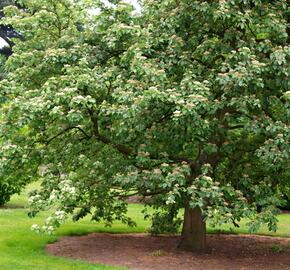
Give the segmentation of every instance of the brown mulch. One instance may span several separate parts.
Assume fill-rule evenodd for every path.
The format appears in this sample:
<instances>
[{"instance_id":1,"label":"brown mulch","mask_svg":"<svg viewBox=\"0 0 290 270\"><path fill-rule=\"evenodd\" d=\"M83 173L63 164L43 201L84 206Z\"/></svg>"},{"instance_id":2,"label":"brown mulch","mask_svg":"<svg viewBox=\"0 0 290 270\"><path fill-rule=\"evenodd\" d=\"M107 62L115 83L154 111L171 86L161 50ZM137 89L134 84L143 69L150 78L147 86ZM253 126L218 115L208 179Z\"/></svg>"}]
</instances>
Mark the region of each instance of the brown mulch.
<instances>
[{"instance_id":1,"label":"brown mulch","mask_svg":"<svg viewBox=\"0 0 290 270\"><path fill-rule=\"evenodd\" d=\"M71 258L84 260L89 262L106 264L124 267L131 269L147 270L151 269L162 270L186 270L188 269L197 270L283 270L290 269L290 239L263 236L243 235L207 235L207 241L209 247L207 253L194 253L177 250L176 247L179 238L176 236L152 236L145 234L120 234L95 233L84 236L70 236L61 238L59 242L47 245L46 250L49 254ZM282 247L282 250L276 250L277 247Z\"/></svg>"}]
</instances>

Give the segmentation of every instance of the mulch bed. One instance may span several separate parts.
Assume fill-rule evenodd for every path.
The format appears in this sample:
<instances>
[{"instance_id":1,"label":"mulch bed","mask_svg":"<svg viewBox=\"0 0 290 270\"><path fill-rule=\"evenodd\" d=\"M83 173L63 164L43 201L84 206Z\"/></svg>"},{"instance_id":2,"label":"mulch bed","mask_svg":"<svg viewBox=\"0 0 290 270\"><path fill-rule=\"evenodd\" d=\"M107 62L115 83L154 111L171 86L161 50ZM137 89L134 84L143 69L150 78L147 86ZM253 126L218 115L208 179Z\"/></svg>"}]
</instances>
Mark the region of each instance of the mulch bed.
<instances>
[{"instance_id":1,"label":"mulch bed","mask_svg":"<svg viewBox=\"0 0 290 270\"><path fill-rule=\"evenodd\" d=\"M233 270L237 269L242 270L290 270L290 239L263 236L245 235L224 235L220 234L208 235L207 241L209 246L207 253L192 253L175 249L179 239L177 236L152 236L145 234L120 234L94 233L84 236L70 236L61 238L59 242L47 245L46 250L51 255L84 260L89 262L107 264L134 269L147 270L151 269L162 270L185 270L189 269L198 270Z\"/></svg>"}]
</instances>

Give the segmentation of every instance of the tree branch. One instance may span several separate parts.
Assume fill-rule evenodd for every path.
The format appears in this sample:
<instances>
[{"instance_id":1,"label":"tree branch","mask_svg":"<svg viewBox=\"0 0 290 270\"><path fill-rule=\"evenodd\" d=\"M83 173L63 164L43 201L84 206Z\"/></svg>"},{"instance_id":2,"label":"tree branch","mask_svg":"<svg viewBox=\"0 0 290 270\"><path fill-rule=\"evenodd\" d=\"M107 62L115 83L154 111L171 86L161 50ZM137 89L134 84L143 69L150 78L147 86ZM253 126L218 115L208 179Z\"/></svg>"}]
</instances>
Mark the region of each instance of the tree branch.
<instances>
[{"instance_id":1,"label":"tree branch","mask_svg":"<svg viewBox=\"0 0 290 270\"><path fill-rule=\"evenodd\" d=\"M83 133L86 138L90 138L91 136L88 135L83 129L78 126L71 126L73 127L68 127L63 130L57 134L46 141L43 142L47 145L51 143L52 141L61 136L67 132L71 130L76 129L80 131L82 133Z\"/></svg>"}]
</instances>

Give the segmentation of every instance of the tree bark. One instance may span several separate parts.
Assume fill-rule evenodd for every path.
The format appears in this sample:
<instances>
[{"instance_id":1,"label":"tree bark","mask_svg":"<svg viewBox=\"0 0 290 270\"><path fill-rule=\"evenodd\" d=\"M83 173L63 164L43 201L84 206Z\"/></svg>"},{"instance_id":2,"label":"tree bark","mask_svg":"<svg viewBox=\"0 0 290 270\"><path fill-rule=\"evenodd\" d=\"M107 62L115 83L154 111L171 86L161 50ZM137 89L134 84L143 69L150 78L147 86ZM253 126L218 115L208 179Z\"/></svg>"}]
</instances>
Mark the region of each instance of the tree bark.
<instances>
[{"instance_id":1,"label":"tree bark","mask_svg":"<svg viewBox=\"0 0 290 270\"><path fill-rule=\"evenodd\" d=\"M188 204L185 206L183 226L181 240L178 246L178 248L194 252L197 251L201 252L206 250L206 225L202 217L201 209L198 207L191 209Z\"/></svg>"}]
</instances>

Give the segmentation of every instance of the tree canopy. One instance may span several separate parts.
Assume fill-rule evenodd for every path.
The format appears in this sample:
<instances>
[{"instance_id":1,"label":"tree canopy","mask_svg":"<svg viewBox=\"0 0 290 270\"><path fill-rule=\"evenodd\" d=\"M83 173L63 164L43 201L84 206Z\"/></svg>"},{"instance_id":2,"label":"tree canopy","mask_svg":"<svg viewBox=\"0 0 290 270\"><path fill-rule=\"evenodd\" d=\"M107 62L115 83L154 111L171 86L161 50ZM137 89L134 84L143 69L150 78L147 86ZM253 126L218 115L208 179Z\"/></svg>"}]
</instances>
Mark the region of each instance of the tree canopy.
<instances>
[{"instance_id":1,"label":"tree canopy","mask_svg":"<svg viewBox=\"0 0 290 270\"><path fill-rule=\"evenodd\" d=\"M118 1L109 7L99 2L93 6L101 11L95 16L87 14L95 1L45 0L23 0L27 9L7 8L5 22L10 24L24 36L25 40L17 40L13 53L6 63L7 77L0 85L1 94L7 102L1 108L1 152L0 175L4 182L13 179L24 182L37 178L42 180L41 189L32 194L30 199L32 216L47 208L56 209L42 227L34 226L36 230L52 231L72 214L75 221L89 214L95 221L103 220L109 225L116 219L133 226L135 222L126 216L128 196L138 195L144 198L145 216L152 219L152 232L175 232L182 222L183 226L180 248L205 249L205 222L213 224L232 223L236 225L243 218L249 218L249 230L256 231L262 223L266 223L271 231L277 227L277 206L283 203L281 194L289 191L290 183L290 90L290 27L289 3L285 0L273 1L248 0L244 1L192 1L186 0L144 1L141 15L134 15L131 6ZM147 205L154 209L153 215L146 211ZM184 219L177 214L184 208Z\"/></svg>"}]
</instances>

